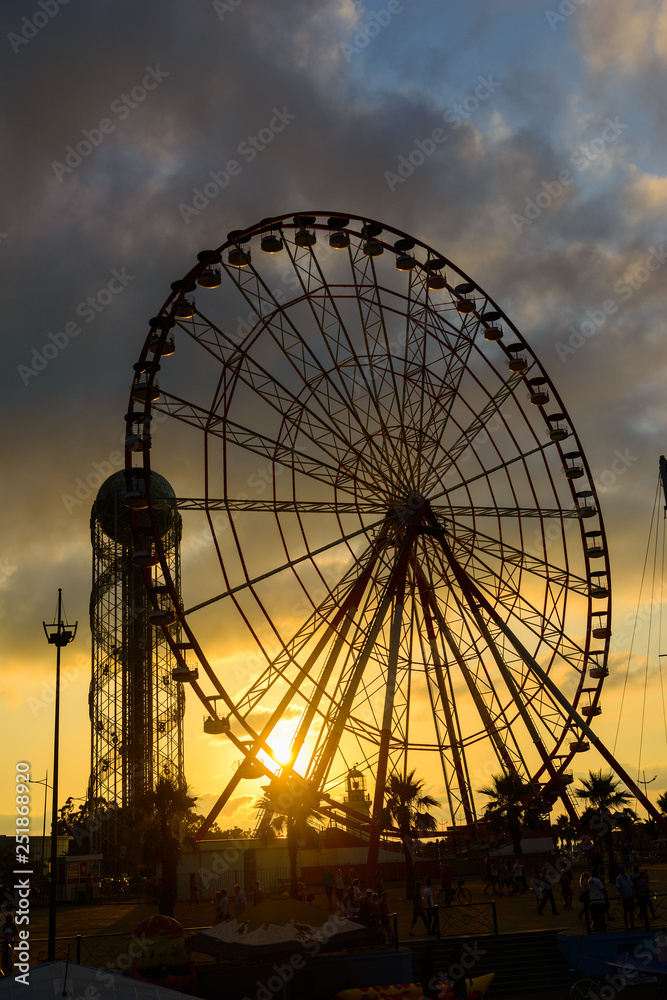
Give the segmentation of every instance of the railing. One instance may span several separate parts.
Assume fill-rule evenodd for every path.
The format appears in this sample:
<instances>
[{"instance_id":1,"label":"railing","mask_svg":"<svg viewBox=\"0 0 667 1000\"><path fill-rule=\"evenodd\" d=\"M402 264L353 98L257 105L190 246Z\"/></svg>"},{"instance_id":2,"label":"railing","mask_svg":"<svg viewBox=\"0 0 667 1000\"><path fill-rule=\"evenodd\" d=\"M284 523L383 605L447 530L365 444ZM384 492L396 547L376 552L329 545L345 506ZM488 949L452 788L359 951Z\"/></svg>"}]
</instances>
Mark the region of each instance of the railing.
<instances>
[{"instance_id":1,"label":"railing","mask_svg":"<svg viewBox=\"0 0 667 1000\"><path fill-rule=\"evenodd\" d=\"M102 970L113 972L125 972L143 951L143 939L133 938L130 932L84 936L80 934L55 938L55 958L72 961ZM387 936L386 947L399 950L398 916L395 912L387 914L388 922L384 928ZM31 938L31 949L30 960L32 966L46 961L48 938ZM210 929L210 925L200 927L184 928L186 937ZM207 956L199 955L196 962L207 961Z\"/></svg>"},{"instance_id":2,"label":"railing","mask_svg":"<svg viewBox=\"0 0 667 1000\"><path fill-rule=\"evenodd\" d=\"M490 934L499 935L495 900L484 903L469 904L453 903L448 906L434 906L434 914L436 934L438 938L442 936L450 937L459 935L482 934Z\"/></svg>"},{"instance_id":3,"label":"railing","mask_svg":"<svg viewBox=\"0 0 667 1000\"><path fill-rule=\"evenodd\" d=\"M667 894L660 894L650 893L647 903L647 911L648 927L654 926L667 925ZM620 929L618 925L623 923L623 908L621 899L617 895L613 895L608 898L604 913L605 926L610 925L607 929L615 930ZM590 934L596 930L591 915L590 903L581 903L580 916L586 928L586 933ZM637 899L635 896L633 912L633 921L638 931L646 928Z\"/></svg>"}]
</instances>

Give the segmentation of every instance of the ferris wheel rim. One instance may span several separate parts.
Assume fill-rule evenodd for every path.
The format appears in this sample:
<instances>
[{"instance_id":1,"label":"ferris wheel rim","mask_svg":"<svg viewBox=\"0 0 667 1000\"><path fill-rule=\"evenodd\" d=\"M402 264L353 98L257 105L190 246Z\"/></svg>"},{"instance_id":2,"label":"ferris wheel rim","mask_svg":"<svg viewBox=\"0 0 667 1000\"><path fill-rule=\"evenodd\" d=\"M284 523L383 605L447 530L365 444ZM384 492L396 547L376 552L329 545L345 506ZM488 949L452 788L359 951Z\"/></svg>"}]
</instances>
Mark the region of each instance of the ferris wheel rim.
<instances>
[{"instance_id":1,"label":"ferris wheel rim","mask_svg":"<svg viewBox=\"0 0 667 1000\"><path fill-rule=\"evenodd\" d=\"M150 340L154 338L155 331L159 329L163 342L168 334L173 317L176 302L184 290L192 289L197 278L207 265L207 261L220 257L225 251L272 229L296 229L305 213L296 214L290 223L288 215L266 220L245 230L229 235L226 241L215 251L208 253L173 289L158 317L159 323L151 322L152 326L143 348L138 367L137 378L144 372L149 371L149 381L156 376L156 366L147 363ZM449 260L419 240L414 240L414 246L422 248L426 253L426 263L419 262L419 266L428 271L429 262L438 261L444 267L455 272L463 281L474 285L484 298L487 311L497 312L516 338L521 348L529 353L538 365L537 359L522 335L502 309L470 278ZM540 374L549 391L559 408L559 412L565 419L569 428L568 449L574 446L584 468L584 475L595 500L595 489L586 458L566 409L547 373L540 367ZM196 641L194 632L186 618L177 606L177 617L192 646L197 649L197 654L202 664L210 668L209 680L213 681L215 673L207 662L204 652ZM142 464L144 479L150 503L150 480L151 462L149 448L142 450ZM331 231L333 227L318 220L325 215L334 217L335 213L311 213L306 214L309 219L315 214L315 221L308 224L315 230ZM469 483L463 480L452 489L462 488L468 492L473 525L479 517L469 493ZM603 542L605 571L609 580L607 548L604 539L604 525L597 510L599 527ZM135 469L134 463L136 452L126 451L126 468L130 477ZM381 229L391 232L400 239L414 239L407 234L382 224ZM354 220L367 226L381 226L376 221L350 216L350 221ZM590 649L592 612L589 612L589 620L586 639L586 655ZM597 705L603 678L599 677L592 703ZM575 707L579 702L584 681L583 673L573 703ZM610 597L607 596L604 610L600 611L598 605L598 613L606 614L609 622L610 606ZM129 415L135 415L136 398L132 394L130 402ZM358 479L354 477L354 498L359 504ZM149 590L155 599L156 595L147 570L146 574ZM159 532L154 530L155 547L159 550ZM144 412L151 412L151 399L144 406ZM555 442L555 450L563 455L560 442ZM577 507L575 488L571 482L573 498ZM590 560L585 556L586 568L590 570ZM230 714L234 714L234 706L229 704ZM543 411L545 426L549 426L546 416ZM605 645L605 656L608 642L608 636ZM172 597L176 601L177 595L172 593ZM151 508L150 514L153 519L154 513ZM524 382L522 377L516 382ZM167 579L167 590L170 585Z\"/></svg>"}]
</instances>

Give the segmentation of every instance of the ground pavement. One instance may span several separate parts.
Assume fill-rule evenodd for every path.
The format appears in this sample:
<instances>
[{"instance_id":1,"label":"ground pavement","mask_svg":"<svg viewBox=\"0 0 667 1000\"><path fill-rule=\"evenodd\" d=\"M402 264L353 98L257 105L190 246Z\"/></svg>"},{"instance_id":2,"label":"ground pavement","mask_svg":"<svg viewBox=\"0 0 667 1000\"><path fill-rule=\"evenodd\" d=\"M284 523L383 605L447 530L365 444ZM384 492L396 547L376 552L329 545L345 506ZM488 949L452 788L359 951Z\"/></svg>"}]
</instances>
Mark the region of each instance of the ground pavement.
<instances>
[{"instance_id":1,"label":"ground pavement","mask_svg":"<svg viewBox=\"0 0 667 1000\"><path fill-rule=\"evenodd\" d=\"M111 963L122 970L130 932L140 921L156 912L154 904L130 902L59 905L57 915L57 955L64 956L69 945L71 959L76 960L76 936L81 935L81 962L99 967ZM553 889L559 915L552 915L548 906L540 916L532 890L525 897L484 894L482 880L466 878L465 885L472 893L472 906L495 901L498 929L500 933L553 927L571 934L585 933L583 921L578 918L579 906L576 897L571 911L564 908L559 888ZM405 887L391 883L387 884L389 911L397 913L400 943L408 946L418 938L426 939L425 929L420 920L416 926L413 938L408 937L412 918L412 902L405 898ZM46 940L48 932L48 910L32 905L30 922L31 954L34 964L46 958ZM210 900L191 907L183 902L176 904L175 916L187 931L210 926L213 920L213 905ZM650 869L652 892L667 894L667 865L652 865ZM326 909L327 903L323 888L314 886L317 906ZM562 993L549 994L540 992L540 1000L562 1000ZM467 935L471 933L469 926L453 927L449 933ZM621 916L609 925L608 930L623 930L623 921ZM667 904L662 922L656 921L653 926L656 930L667 923ZM459 914L463 914L467 907L455 907ZM632 991L638 1000L640 991Z\"/></svg>"}]
</instances>

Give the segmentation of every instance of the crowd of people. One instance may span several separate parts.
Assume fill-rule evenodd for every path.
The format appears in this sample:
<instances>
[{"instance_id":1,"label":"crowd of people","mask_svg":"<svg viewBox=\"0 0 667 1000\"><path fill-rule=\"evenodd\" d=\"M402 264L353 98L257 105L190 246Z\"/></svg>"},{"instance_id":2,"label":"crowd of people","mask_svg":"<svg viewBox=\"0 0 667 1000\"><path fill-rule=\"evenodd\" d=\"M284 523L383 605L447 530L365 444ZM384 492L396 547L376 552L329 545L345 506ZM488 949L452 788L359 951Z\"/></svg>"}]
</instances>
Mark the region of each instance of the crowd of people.
<instances>
[{"instance_id":1,"label":"crowd of people","mask_svg":"<svg viewBox=\"0 0 667 1000\"><path fill-rule=\"evenodd\" d=\"M216 892L213 902L214 908L214 924L226 922L233 918L238 919L246 911L248 904L247 894L238 883L233 886L233 898L229 898L227 889L223 888ZM264 893L260 886L260 882L255 880L252 893L252 900L254 907L264 901Z\"/></svg>"},{"instance_id":2,"label":"crowd of people","mask_svg":"<svg viewBox=\"0 0 667 1000\"><path fill-rule=\"evenodd\" d=\"M610 908L610 895L620 901L626 929L634 929L638 920L647 928L654 913L647 869L621 865L611 895L605 882L603 867L598 866L585 870L577 881L570 866L562 863L558 872L551 864L527 868L520 857L511 862L503 858L486 857L482 895L532 897L538 914L560 914L555 894L559 894L562 911L573 911L576 893L579 905L577 915L592 932L605 932ZM323 886L329 909L367 926L380 928L391 943L394 935L389 908L389 898L381 872L377 871L372 884L364 887L356 870L350 867L346 875L340 867L335 870L329 869L323 874ZM428 937L437 934L437 902L447 907L454 899L454 873L446 861L441 867L440 886L434 890L431 878L416 882L412 895L412 916L408 936L413 936L420 924ZM231 899L225 888L217 892L214 900L215 924L239 917L247 910L248 899L241 886L236 884ZM314 906L317 898L300 881L297 886L297 900ZM265 898L259 882L255 881L250 897L253 905L258 905Z\"/></svg>"},{"instance_id":3,"label":"crowd of people","mask_svg":"<svg viewBox=\"0 0 667 1000\"><path fill-rule=\"evenodd\" d=\"M649 872L635 864L630 871L630 866L620 865L615 882L616 895L621 904L625 930L635 929L635 914L639 917L646 929L650 927L650 919L655 917L649 881ZM610 907L610 897L602 868L595 868L590 871L583 871L579 881L579 900L581 904L579 916L586 919L593 932L605 933Z\"/></svg>"}]
</instances>

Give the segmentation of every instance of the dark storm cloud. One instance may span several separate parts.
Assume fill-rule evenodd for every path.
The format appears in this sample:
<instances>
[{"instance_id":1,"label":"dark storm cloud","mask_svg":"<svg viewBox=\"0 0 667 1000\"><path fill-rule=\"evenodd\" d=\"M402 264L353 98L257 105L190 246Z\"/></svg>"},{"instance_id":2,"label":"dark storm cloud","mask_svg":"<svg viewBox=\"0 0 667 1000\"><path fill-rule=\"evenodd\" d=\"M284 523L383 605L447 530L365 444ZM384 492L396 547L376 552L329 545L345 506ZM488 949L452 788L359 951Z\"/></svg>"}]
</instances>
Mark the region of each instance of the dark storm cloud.
<instances>
[{"instance_id":1,"label":"dark storm cloud","mask_svg":"<svg viewBox=\"0 0 667 1000\"><path fill-rule=\"evenodd\" d=\"M645 263L665 242L666 187L654 155L664 114L665 4L587 3L553 30L533 3L465 5L407 2L383 24L350 0L183 4L71 0L27 27L40 5L9 1L1 10L5 100L0 118L4 201L0 218L0 251L3 263L3 411L5 464L0 580L6 656L14 663L26 648L34 662L41 637L34 634L63 579L70 590L68 607L84 620L90 583L89 512L99 482L117 468L132 371L151 317L201 249L221 244L228 232L270 215L313 208L367 215L417 235L445 254L483 286L520 326L561 393L600 483L612 543L624 556L637 550L626 529L664 443L664 272ZM619 474L617 453L638 457Z\"/></svg>"}]
</instances>

